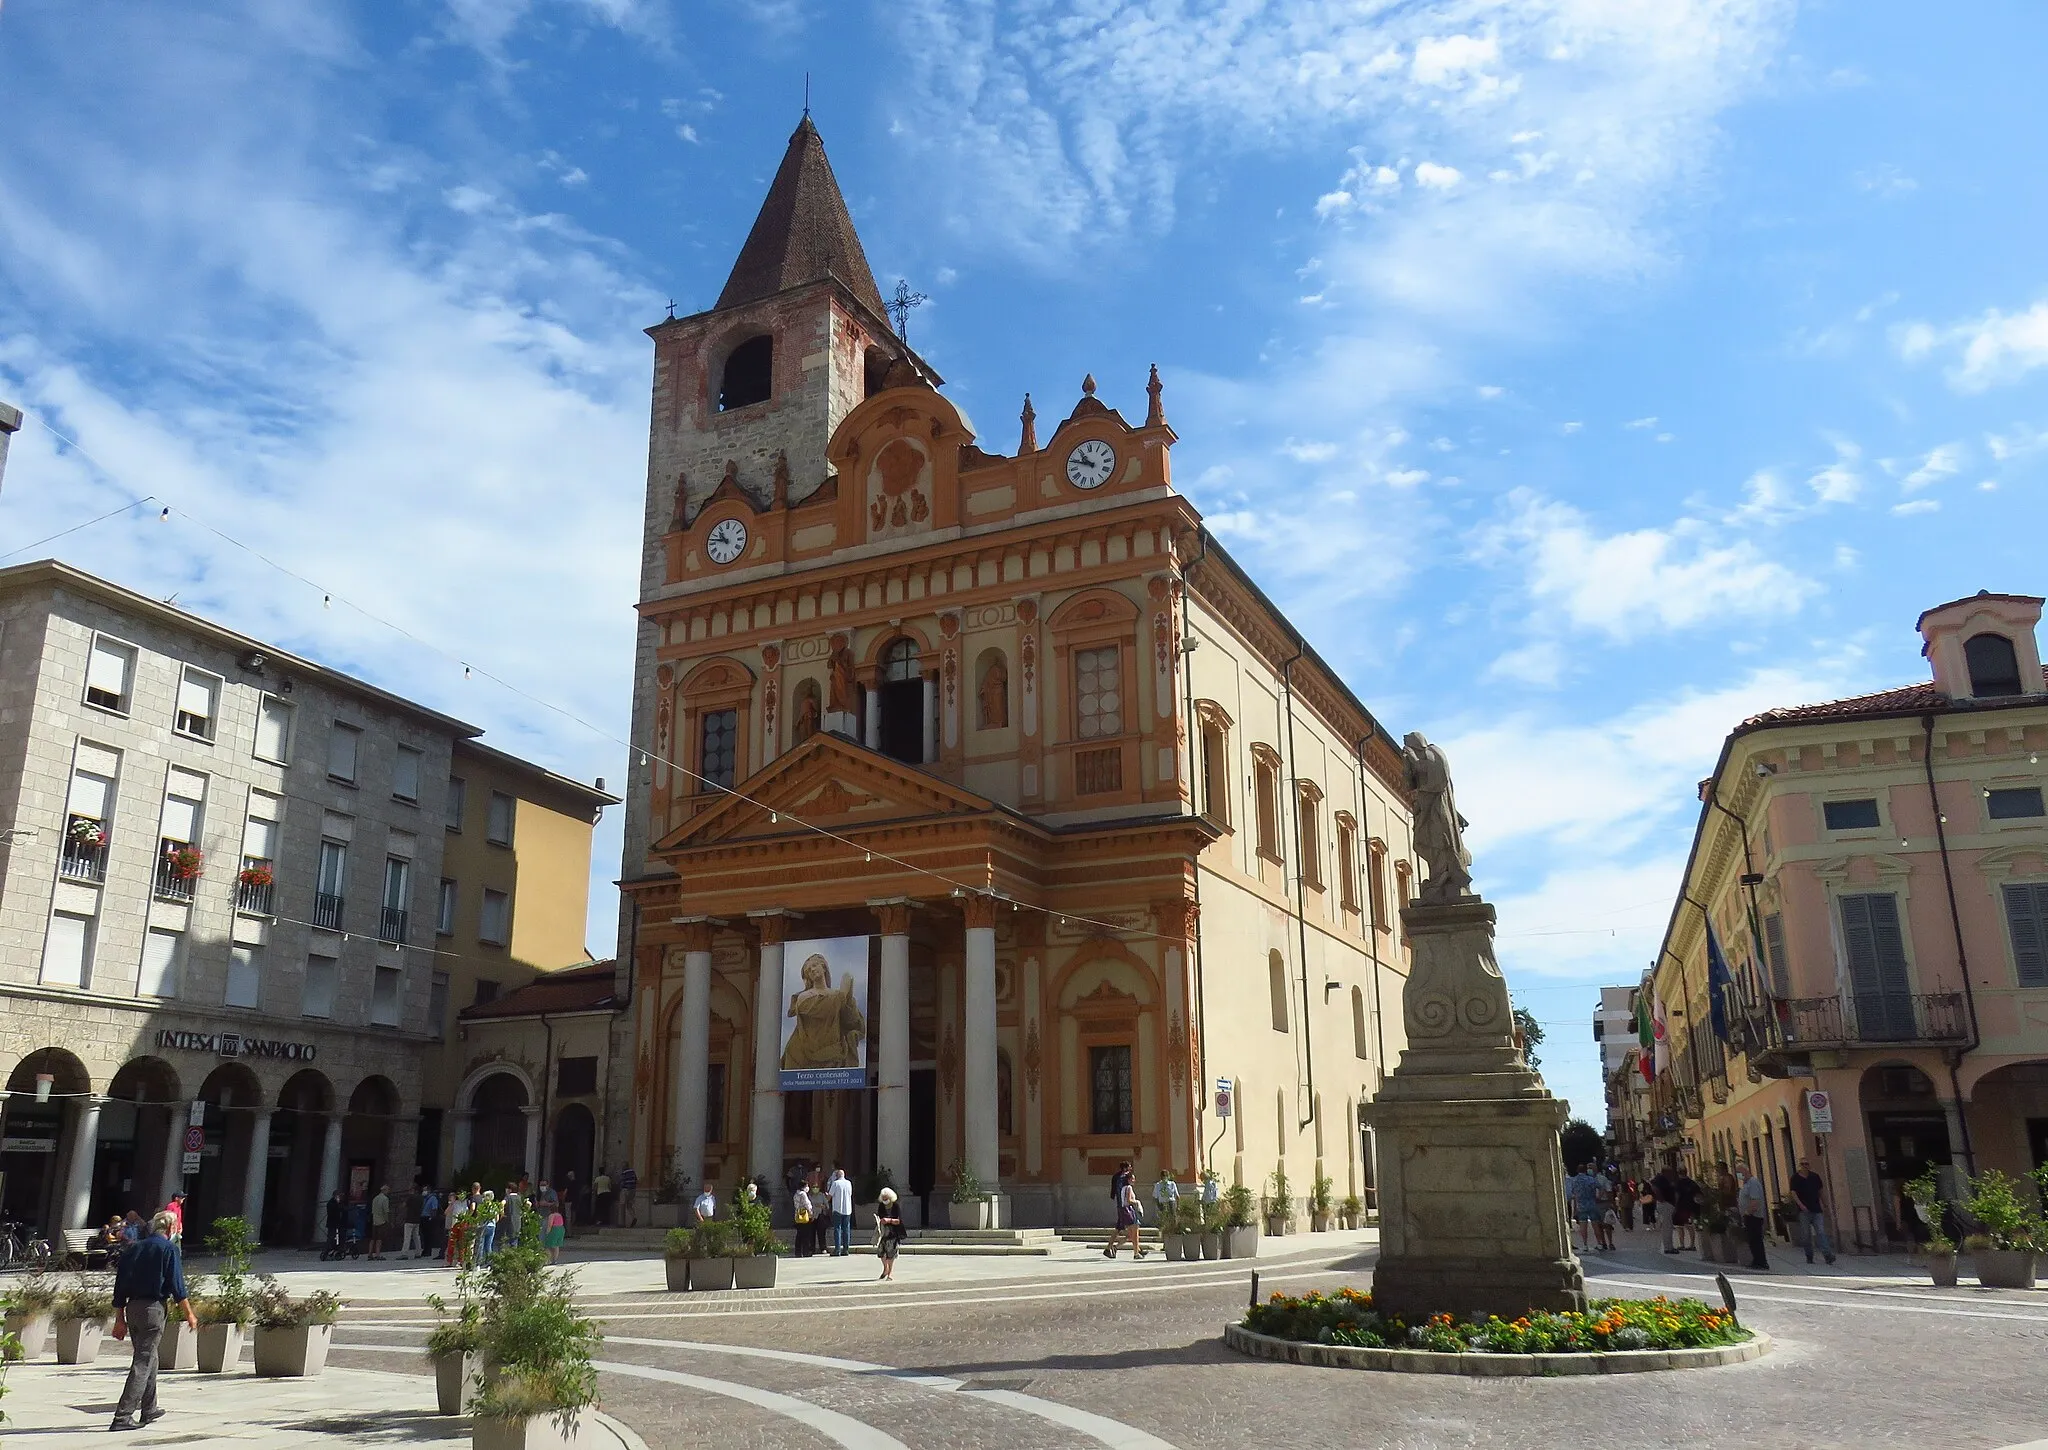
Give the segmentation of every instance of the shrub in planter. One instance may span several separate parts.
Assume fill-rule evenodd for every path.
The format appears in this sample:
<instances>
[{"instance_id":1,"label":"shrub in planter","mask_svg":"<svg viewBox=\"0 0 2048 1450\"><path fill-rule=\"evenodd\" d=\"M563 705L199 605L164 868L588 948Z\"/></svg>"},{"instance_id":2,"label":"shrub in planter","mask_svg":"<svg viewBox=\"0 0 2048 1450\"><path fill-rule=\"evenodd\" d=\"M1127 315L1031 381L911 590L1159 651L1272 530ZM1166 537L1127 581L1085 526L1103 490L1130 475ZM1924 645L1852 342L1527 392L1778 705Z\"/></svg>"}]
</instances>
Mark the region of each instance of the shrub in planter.
<instances>
[{"instance_id":1,"label":"shrub in planter","mask_svg":"<svg viewBox=\"0 0 2048 1450\"><path fill-rule=\"evenodd\" d=\"M20 1358L35 1359L43 1353L59 1294L58 1288L42 1270L28 1274L10 1293L4 1318L4 1332L16 1337L20 1346Z\"/></svg>"},{"instance_id":2,"label":"shrub in planter","mask_svg":"<svg viewBox=\"0 0 2048 1450\"><path fill-rule=\"evenodd\" d=\"M2048 1232L2039 1213L2019 1196L2019 1182L1996 1170L1987 1170L1970 1182L1965 1208L1981 1228L1986 1246L1973 1254L1980 1284L1986 1287L2034 1288L2036 1255Z\"/></svg>"},{"instance_id":3,"label":"shrub in planter","mask_svg":"<svg viewBox=\"0 0 2048 1450\"><path fill-rule=\"evenodd\" d=\"M1234 1184L1223 1192L1220 1202L1223 1209L1222 1232L1222 1256L1227 1259L1255 1257L1258 1251L1258 1229L1254 1216L1257 1204L1249 1187L1242 1184Z\"/></svg>"},{"instance_id":4,"label":"shrub in planter","mask_svg":"<svg viewBox=\"0 0 2048 1450\"><path fill-rule=\"evenodd\" d=\"M442 1316L427 1338L426 1351L435 1373L438 1414L460 1415L478 1378L483 1331L482 1310L465 1278L474 1271L467 1268L458 1270L458 1304L452 1313L441 1295L429 1295L426 1302Z\"/></svg>"},{"instance_id":5,"label":"shrub in planter","mask_svg":"<svg viewBox=\"0 0 2048 1450\"><path fill-rule=\"evenodd\" d=\"M175 1303L167 1301L165 1305L166 1319L164 1334L159 1346L159 1371L195 1371L198 1366L198 1329L186 1323L183 1314ZM195 1307L208 1293L207 1276L188 1272L185 1277L189 1300Z\"/></svg>"},{"instance_id":6,"label":"shrub in planter","mask_svg":"<svg viewBox=\"0 0 2048 1450\"><path fill-rule=\"evenodd\" d=\"M1266 1233L1270 1236L1281 1236L1287 1233L1292 1222L1293 1208L1292 1185L1282 1164L1269 1176L1264 1213Z\"/></svg>"},{"instance_id":7,"label":"shrub in planter","mask_svg":"<svg viewBox=\"0 0 2048 1450\"><path fill-rule=\"evenodd\" d=\"M259 1276L261 1286L252 1297L254 1332L255 1373L264 1377L311 1377L322 1373L342 1300L330 1292L320 1291L295 1299L270 1275Z\"/></svg>"},{"instance_id":8,"label":"shrub in planter","mask_svg":"<svg viewBox=\"0 0 2048 1450\"><path fill-rule=\"evenodd\" d=\"M102 1276L95 1276L58 1295L53 1315L56 1334L57 1361L62 1364L89 1364L96 1361L101 1342L114 1314L110 1283Z\"/></svg>"},{"instance_id":9,"label":"shrub in planter","mask_svg":"<svg viewBox=\"0 0 2048 1450\"><path fill-rule=\"evenodd\" d=\"M1334 1181L1327 1176L1318 1175L1313 1181L1310 1200L1311 1232L1329 1232L1334 1216Z\"/></svg>"},{"instance_id":10,"label":"shrub in planter","mask_svg":"<svg viewBox=\"0 0 2048 1450\"><path fill-rule=\"evenodd\" d=\"M1361 1226L1365 1211L1362 1199L1355 1193L1347 1196L1339 1205L1338 1212L1340 1223L1347 1230L1355 1230Z\"/></svg>"},{"instance_id":11,"label":"shrub in planter","mask_svg":"<svg viewBox=\"0 0 2048 1450\"><path fill-rule=\"evenodd\" d=\"M773 1287L776 1277L776 1256L786 1251L785 1247L773 1232L770 1210L764 1202L742 1198L735 1204L733 1225L735 1242L733 1252L734 1288L753 1289Z\"/></svg>"},{"instance_id":12,"label":"shrub in planter","mask_svg":"<svg viewBox=\"0 0 2048 1450\"><path fill-rule=\"evenodd\" d=\"M222 1257L212 1294L193 1300L193 1308L200 1325L198 1340L198 1369L204 1373L229 1372L239 1367L242 1333L253 1316L253 1304L247 1281L250 1258L257 1241L246 1220L231 1216L216 1219L205 1238L206 1248Z\"/></svg>"},{"instance_id":13,"label":"shrub in planter","mask_svg":"<svg viewBox=\"0 0 2048 1450\"><path fill-rule=\"evenodd\" d=\"M690 1233L690 1244L686 1254L689 1288L694 1291L729 1289L733 1287L734 1236L732 1223L714 1219L698 1224Z\"/></svg>"},{"instance_id":14,"label":"shrub in planter","mask_svg":"<svg viewBox=\"0 0 2048 1450\"><path fill-rule=\"evenodd\" d=\"M949 1226L956 1230L967 1230L985 1227L986 1202L980 1182L963 1161L958 1161L952 1166L949 1199Z\"/></svg>"},{"instance_id":15,"label":"shrub in planter","mask_svg":"<svg viewBox=\"0 0 2048 1450\"><path fill-rule=\"evenodd\" d=\"M1916 1208L1929 1236L1926 1245L1930 1275L1935 1286L1952 1287L1957 1283L1957 1259L1955 1245L1948 1237L1945 1228L1947 1203L1941 1198L1938 1175L1930 1169L1905 1185L1903 1192Z\"/></svg>"},{"instance_id":16,"label":"shrub in planter","mask_svg":"<svg viewBox=\"0 0 2048 1450\"><path fill-rule=\"evenodd\" d=\"M669 1228L663 1239L663 1251L666 1289L671 1292L684 1292L688 1290L688 1268L689 1252L693 1237L692 1230L677 1226Z\"/></svg>"},{"instance_id":17,"label":"shrub in planter","mask_svg":"<svg viewBox=\"0 0 2048 1450\"><path fill-rule=\"evenodd\" d=\"M600 1336L596 1325L577 1310L573 1273L548 1267L546 1254L522 1228L519 1243L496 1252L483 1271L481 1354L496 1369L474 1401L473 1445L480 1450L536 1450L545 1445L572 1446L577 1442L597 1391L592 1355Z\"/></svg>"},{"instance_id":18,"label":"shrub in planter","mask_svg":"<svg viewBox=\"0 0 2048 1450\"><path fill-rule=\"evenodd\" d=\"M1223 1256L1224 1206L1219 1202L1203 1203L1194 1207L1197 1242L1200 1259L1207 1261L1220 1260Z\"/></svg>"}]
</instances>

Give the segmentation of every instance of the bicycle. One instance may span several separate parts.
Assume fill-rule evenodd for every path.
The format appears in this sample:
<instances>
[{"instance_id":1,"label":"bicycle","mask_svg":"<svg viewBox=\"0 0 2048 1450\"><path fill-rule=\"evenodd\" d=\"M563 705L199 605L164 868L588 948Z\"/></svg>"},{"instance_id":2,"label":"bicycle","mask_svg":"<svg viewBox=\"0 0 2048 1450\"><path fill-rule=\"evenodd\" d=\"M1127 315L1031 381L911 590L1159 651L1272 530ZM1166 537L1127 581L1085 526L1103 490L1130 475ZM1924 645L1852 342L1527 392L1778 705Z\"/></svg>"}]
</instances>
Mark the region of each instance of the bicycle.
<instances>
[{"instance_id":1,"label":"bicycle","mask_svg":"<svg viewBox=\"0 0 2048 1450\"><path fill-rule=\"evenodd\" d=\"M0 1222L0 1271L22 1269L32 1272L44 1272L56 1266L57 1254L48 1240L35 1234L32 1228L26 1229L19 1222Z\"/></svg>"}]
</instances>

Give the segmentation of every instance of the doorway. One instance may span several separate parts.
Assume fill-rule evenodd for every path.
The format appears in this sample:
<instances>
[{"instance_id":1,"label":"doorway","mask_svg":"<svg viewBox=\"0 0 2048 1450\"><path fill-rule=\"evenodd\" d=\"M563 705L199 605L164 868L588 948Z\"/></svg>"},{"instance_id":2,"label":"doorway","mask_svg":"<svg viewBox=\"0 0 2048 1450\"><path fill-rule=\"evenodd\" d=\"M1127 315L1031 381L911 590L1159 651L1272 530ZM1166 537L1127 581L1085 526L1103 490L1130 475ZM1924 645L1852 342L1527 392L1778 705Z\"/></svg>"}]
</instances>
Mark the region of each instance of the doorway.
<instances>
[{"instance_id":1,"label":"doorway","mask_svg":"<svg viewBox=\"0 0 2048 1450\"><path fill-rule=\"evenodd\" d=\"M937 1075L935 1069L911 1069L909 1080L909 1194L923 1200L928 1222L930 1208L929 1197L936 1179Z\"/></svg>"},{"instance_id":2,"label":"doorway","mask_svg":"<svg viewBox=\"0 0 2048 1450\"><path fill-rule=\"evenodd\" d=\"M925 689L916 643L908 639L897 639L883 652L877 687L880 695L878 748L889 757L910 764L923 764Z\"/></svg>"}]
</instances>

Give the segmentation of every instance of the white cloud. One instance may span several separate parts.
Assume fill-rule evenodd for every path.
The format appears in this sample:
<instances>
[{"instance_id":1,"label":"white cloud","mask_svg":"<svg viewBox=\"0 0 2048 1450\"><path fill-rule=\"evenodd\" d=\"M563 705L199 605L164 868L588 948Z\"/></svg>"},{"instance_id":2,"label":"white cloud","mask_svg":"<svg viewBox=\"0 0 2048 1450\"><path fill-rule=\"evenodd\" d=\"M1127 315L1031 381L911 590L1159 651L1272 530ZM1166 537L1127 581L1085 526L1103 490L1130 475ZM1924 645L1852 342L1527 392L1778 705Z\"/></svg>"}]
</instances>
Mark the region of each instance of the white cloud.
<instances>
[{"instance_id":1,"label":"white cloud","mask_svg":"<svg viewBox=\"0 0 2048 1450\"><path fill-rule=\"evenodd\" d=\"M676 134L679 139L694 145L701 145L701 139L693 124L684 123L676 126Z\"/></svg>"},{"instance_id":2,"label":"white cloud","mask_svg":"<svg viewBox=\"0 0 2048 1450\"><path fill-rule=\"evenodd\" d=\"M1384 481L1395 487L1406 488L1428 481L1431 476L1429 472L1421 469L1408 468L1394 470L1385 474Z\"/></svg>"},{"instance_id":3,"label":"white cloud","mask_svg":"<svg viewBox=\"0 0 2048 1450\"><path fill-rule=\"evenodd\" d=\"M1566 421L1559 426L1559 432L1567 436L1578 433L1583 429L1583 421Z\"/></svg>"},{"instance_id":4,"label":"white cloud","mask_svg":"<svg viewBox=\"0 0 2048 1450\"><path fill-rule=\"evenodd\" d=\"M1339 451L1338 445L1328 441L1299 441L1290 438L1282 446L1282 451L1295 461L1305 463L1322 463L1336 457Z\"/></svg>"},{"instance_id":5,"label":"white cloud","mask_svg":"<svg viewBox=\"0 0 2048 1450\"><path fill-rule=\"evenodd\" d=\"M1941 504L1936 500L1923 498L1900 503L1893 506L1890 511L1894 515L1903 517L1924 514L1939 511Z\"/></svg>"},{"instance_id":6,"label":"white cloud","mask_svg":"<svg viewBox=\"0 0 2048 1450\"><path fill-rule=\"evenodd\" d=\"M1965 449L1959 443L1947 443L1930 450L1919 464L1901 480L1902 492L1911 493L1934 485L1958 472L1966 458Z\"/></svg>"},{"instance_id":7,"label":"white cloud","mask_svg":"<svg viewBox=\"0 0 2048 1450\"><path fill-rule=\"evenodd\" d=\"M1859 189L1886 199L1890 199L1909 194L1918 188L1917 180L1897 166L1889 163L1883 163L1863 169L1856 173L1854 180Z\"/></svg>"},{"instance_id":8,"label":"white cloud","mask_svg":"<svg viewBox=\"0 0 2048 1450\"><path fill-rule=\"evenodd\" d=\"M1984 441L1987 450L1995 461L2006 462L2028 456L2048 446L2048 431L2023 423L2015 423L2003 433L1987 434Z\"/></svg>"},{"instance_id":9,"label":"white cloud","mask_svg":"<svg viewBox=\"0 0 2048 1450\"><path fill-rule=\"evenodd\" d=\"M1565 664L1565 655L1561 643L1553 639L1537 639L1521 645L1502 654L1492 661L1485 672L1486 681L1507 681L1545 688L1554 687L1560 682Z\"/></svg>"},{"instance_id":10,"label":"white cloud","mask_svg":"<svg viewBox=\"0 0 2048 1450\"><path fill-rule=\"evenodd\" d=\"M1462 179L1462 175L1456 168L1431 162L1421 162L1413 170L1414 179L1417 185L1430 190L1447 191L1457 186Z\"/></svg>"},{"instance_id":11,"label":"white cloud","mask_svg":"<svg viewBox=\"0 0 2048 1450\"><path fill-rule=\"evenodd\" d=\"M1647 430L1655 428L1659 420L1655 414L1627 421L1622 425L1625 429L1636 430Z\"/></svg>"},{"instance_id":12,"label":"white cloud","mask_svg":"<svg viewBox=\"0 0 2048 1450\"><path fill-rule=\"evenodd\" d=\"M1492 400L1500 398L1505 391L1502 387L1495 385L1480 385L1476 390L1478 396L1484 400Z\"/></svg>"},{"instance_id":13,"label":"white cloud","mask_svg":"<svg viewBox=\"0 0 2048 1450\"><path fill-rule=\"evenodd\" d=\"M1816 503L1821 505L1853 502L1860 496L1863 480L1855 466L1861 458L1861 446L1845 438L1835 437L1830 440L1836 452L1836 459L1813 472L1807 481Z\"/></svg>"},{"instance_id":14,"label":"white cloud","mask_svg":"<svg viewBox=\"0 0 2048 1450\"><path fill-rule=\"evenodd\" d=\"M1415 46L1411 70L1414 79L1425 86L1454 87L1476 78L1474 74L1499 61L1499 46L1493 38L1459 34L1440 39L1432 37L1421 39Z\"/></svg>"},{"instance_id":15,"label":"white cloud","mask_svg":"<svg viewBox=\"0 0 2048 1450\"><path fill-rule=\"evenodd\" d=\"M1942 328L1916 321L1893 329L1894 344L1903 359L1915 362L1939 352L1952 358L1944 373L1953 388L1966 393L1982 392L1995 385L2012 383L2048 363L2048 299L2021 312L2007 313L1995 308L1987 310L1981 317Z\"/></svg>"}]
</instances>

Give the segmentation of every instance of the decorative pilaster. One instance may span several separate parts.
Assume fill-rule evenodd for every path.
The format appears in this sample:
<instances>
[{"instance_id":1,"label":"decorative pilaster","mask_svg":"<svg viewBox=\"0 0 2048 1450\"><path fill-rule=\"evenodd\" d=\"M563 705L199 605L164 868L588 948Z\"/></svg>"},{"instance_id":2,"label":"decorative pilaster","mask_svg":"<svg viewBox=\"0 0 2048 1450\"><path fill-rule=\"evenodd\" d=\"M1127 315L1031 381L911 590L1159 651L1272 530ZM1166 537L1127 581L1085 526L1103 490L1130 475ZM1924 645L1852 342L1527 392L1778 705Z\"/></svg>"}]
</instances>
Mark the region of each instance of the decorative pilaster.
<instances>
[{"instance_id":1,"label":"decorative pilaster","mask_svg":"<svg viewBox=\"0 0 2048 1450\"><path fill-rule=\"evenodd\" d=\"M969 1169L987 1192L996 1192L999 1170L997 1079L997 1019L994 930L997 902L992 894L971 893L962 904L965 919L963 1095L964 1113L964 1156Z\"/></svg>"},{"instance_id":2,"label":"decorative pilaster","mask_svg":"<svg viewBox=\"0 0 2048 1450\"><path fill-rule=\"evenodd\" d=\"M537 1181L543 1177L542 1152L542 1131L541 1110L538 1105L524 1105L520 1110L525 1119L524 1131L523 1173L528 1177Z\"/></svg>"},{"instance_id":3,"label":"decorative pilaster","mask_svg":"<svg viewBox=\"0 0 2048 1450\"><path fill-rule=\"evenodd\" d=\"M781 1182L784 1145L784 1104L780 1089L780 1030L784 1001L784 945L789 918L780 910L748 914L758 932L760 942L755 1007L754 1076L748 1173L756 1180L765 1177L772 1188Z\"/></svg>"}]
</instances>

